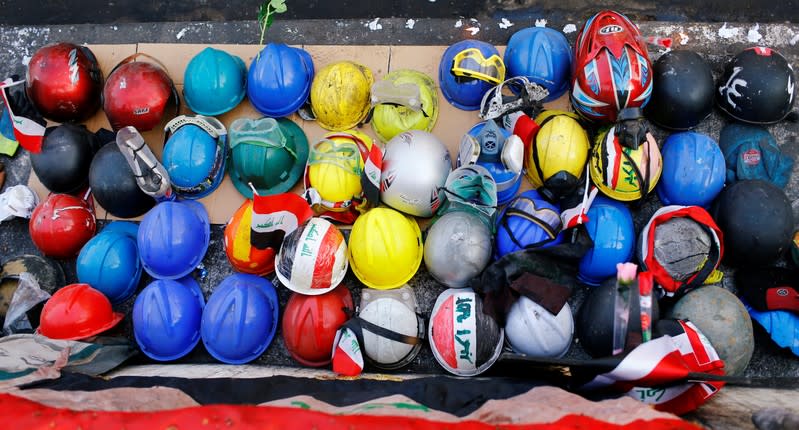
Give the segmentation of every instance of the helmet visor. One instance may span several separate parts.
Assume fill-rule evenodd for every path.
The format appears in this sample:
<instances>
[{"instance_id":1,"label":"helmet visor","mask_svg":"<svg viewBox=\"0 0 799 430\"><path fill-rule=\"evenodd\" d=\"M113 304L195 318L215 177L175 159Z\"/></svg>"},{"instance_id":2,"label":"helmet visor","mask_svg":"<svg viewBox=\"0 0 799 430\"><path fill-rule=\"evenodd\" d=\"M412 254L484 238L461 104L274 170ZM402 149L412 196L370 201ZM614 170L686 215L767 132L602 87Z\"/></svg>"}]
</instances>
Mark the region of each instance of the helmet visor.
<instances>
[{"instance_id":1,"label":"helmet visor","mask_svg":"<svg viewBox=\"0 0 799 430\"><path fill-rule=\"evenodd\" d=\"M264 118L259 120L243 119L235 120L231 125L230 136L230 146L231 150L240 144L245 143L270 148L276 149L280 148L284 149L297 159L298 157L294 149L287 145L287 138L281 130L276 120L272 118Z\"/></svg>"},{"instance_id":2,"label":"helmet visor","mask_svg":"<svg viewBox=\"0 0 799 430\"><path fill-rule=\"evenodd\" d=\"M453 63L451 71L455 76L477 79L485 81L497 85L504 81L505 74L505 66L501 58L495 54L486 59L480 50L476 48L468 48L456 54Z\"/></svg>"},{"instance_id":3,"label":"helmet visor","mask_svg":"<svg viewBox=\"0 0 799 430\"><path fill-rule=\"evenodd\" d=\"M371 90L371 105L386 104L406 107L415 111L422 111L421 90L419 86L411 82L397 84L393 81L387 80L382 80L372 85Z\"/></svg>"},{"instance_id":4,"label":"helmet visor","mask_svg":"<svg viewBox=\"0 0 799 430\"><path fill-rule=\"evenodd\" d=\"M513 216L521 216L537 224L547 232L553 240L562 229L562 221L559 213L549 208L545 207L540 208L536 206L536 202L530 198L524 197L519 197L510 204L509 208L506 212L506 217Z\"/></svg>"},{"instance_id":5,"label":"helmet visor","mask_svg":"<svg viewBox=\"0 0 799 430\"><path fill-rule=\"evenodd\" d=\"M362 172L361 161L361 156L357 145L351 141L347 141L343 142L325 138L319 141L311 147L308 160L308 165L323 164L331 164L336 166L347 172L360 177Z\"/></svg>"}]
</instances>

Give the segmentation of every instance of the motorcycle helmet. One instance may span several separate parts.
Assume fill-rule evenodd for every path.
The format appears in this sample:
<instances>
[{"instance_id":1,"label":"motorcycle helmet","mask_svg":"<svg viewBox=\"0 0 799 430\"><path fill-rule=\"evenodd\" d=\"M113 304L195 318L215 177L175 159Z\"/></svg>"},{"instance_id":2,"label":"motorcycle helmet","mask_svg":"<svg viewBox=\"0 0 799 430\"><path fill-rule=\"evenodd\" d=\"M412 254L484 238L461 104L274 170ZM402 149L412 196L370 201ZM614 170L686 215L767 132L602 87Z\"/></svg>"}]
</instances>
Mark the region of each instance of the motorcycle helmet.
<instances>
[{"instance_id":1,"label":"motorcycle helmet","mask_svg":"<svg viewBox=\"0 0 799 430\"><path fill-rule=\"evenodd\" d=\"M444 290L437 298L432 311L428 331L428 337L434 358L447 371L458 376L475 376L488 370L498 359L502 351L504 336L504 331L494 320L483 312L483 303L479 296L470 288L451 289Z\"/></svg>"},{"instance_id":2,"label":"motorcycle helmet","mask_svg":"<svg viewBox=\"0 0 799 430\"><path fill-rule=\"evenodd\" d=\"M550 94L542 101L547 102L556 100L569 89L573 57L569 42L561 32L547 27L528 27L514 33L509 40L504 55L504 62L507 68L507 77L526 76L530 81L545 87Z\"/></svg>"},{"instance_id":3,"label":"motorcycle helmet","mask_svg":"<svg viewBox=\"0 0 799 430\"><path fill-rule=\"evenodd\" d=\"M244 98L247 78L247 69L242 59L220 50L208 46L191 59L185 69L183 93L187 106L195 113L207 116L215 116L223 114L235 108Z\"/></svg>"},{"instance_id":4,"label":"motorcycle helmet","mask_svg":"<svg viewBox=\"0 0 799 430\"><path fill-rule=\"evenodd\" d=\"M221 184L225 171L225 163L227 156L227 131L221 122L212 117L181 115L170 121L165 128L165 140L162 157L163 164L168 174L173 187L178 196L190 199L198 199L206 196L215 190Z\"/></svg>"},{"instance_id":5,"label":"motorcycle helmet","mask_svg":"<svg viewBox=\"0 0 799 430\"><path fill-rule=\"evenodd\" d=\"M572 194L581 183L580 179L584 173L590 145L588 136L577 120L578 116L567 112L551 110L543 112L534 121L540 125L540 129L533 139L524 159L526 174L533 188L538 190L541 195L552 201L558 200Z\"/></svg>"},{"instance_id":6,"label":"motorcycle helmet","mask_svg":"<svg viewBox=\"0 0 799 430\"><path fill-rule=\"evenodd\" d=\"M595 286L616 274L616 265L630 260L633 255L636 237L632 217L629 209L623 204L598 195L587 213L588 222L584 225L593 243L593 247L586 252L579 262L578 269L578 280L586 284Z\"/></svg>"},{"instance_id":7,"label":"motorcycle helmet","mask_svg":"<svg viewBox=\"0 0 799 430\"><path fill-rule=\"evenodd\" d=\"M443 54L439 66L438 79L441 91L447 101L458 109L470 111L478 110L485 93L505 80L505 66L496 48L488 43L476 40L463 40L448 47Z\"/></svg>"},{"instance_id":8,"label":"motorcycle helmet","mask_svg":"<svg viewBox=\"0 0 799 430\"><path fill-rule=\"evenodd\" d=\"M138 224L127 222L118 221L111 223L101 232L86 243L81 250L76 261L76 269L79 282L91 285L105 295L114 304L119 304L132 297L138 286L142 271L142 267L139 257L136 239Z\"/></svg>"},{"instance_id":9,"label":"motorcycle helmet","mask_svg":"<svg viewBox=\"0 0 799 430\"><path fill-rule=\"evenodd\" d=\"M734 294L718 286L706 286L691 291L675 303L667 315L670 318L690 320L711 343L724 363L725 374L733 376L742 376L753 354L754 348L754 338L752 325L749 315L741 302Z\"/></svg>"},{"instance_id":10,"label":"motorcycle helmet","mask_svg":"<svg viewBox=\"0 0 799 430\"><path fill-rule=\"evenodd\" d=\"M377 207L360 216L354 223L349 237L348 258L354 274L366 286L377 289L391 289L400 287L413 277L422 261L423 255L423 246L420 229L415 219L389 208Z\"/></svg>"},{"instance_id":11,"label":"motorcycle helmet","mask_svg":"<svg viewBox=\"0 0 799 430\"><path fill-rule=\"evenodd\" d=\"M667 129L680 130L687 130L693 128L710 115L713 105L715 87L712 71L708 63L696 52L688 50L678 50L665 53L653 64L653 88L651 98L645 109L646 117L656 124Z\"/></svg>"},{"instance_id":12,"label":"motorcycle helmet","mask_svg":"<svg viewBox=\"0 0 799 430\"><path fill-rule=\"evenodd\" d=\"M144 193L137 183L134 173L117 145L109 143L103 146L92 159L89 171L89 183L93 196L99 205L112 215L119 218L133 218L142 215L151 209L156 203L155 199Z\"/></svg>"},{"instance_id":13,"label":"motorcycle helmet","mask_svg":"<svg viewBox=\"0 0 799 430\"><path fill-rule=\"evenodd\" d=\"M333 224L323 218L311 218L309 221L286 236L277 255L275 265L276 275L282 285L291 290L300 294L313 295L323 294L335 288L342 282L348 267L347 246L343 235Z\"/></svg>"},{"instance_id":14,"label":"motorcycle helmet","mask_svg":"<svg viewBox=\"0 0 799 430\"><path fill-rule=\"evenodd\" d=\"M274 271L274 266L276 250L272 248L260 249L252 246L251 242L252 228L253 201L247 199L233 215L226 225L224 232L224 246L227 258L233 268L238 272L262 276L266 275Z\"/></svg>"},{"instance_id":15,"label":"motorcycle helmet","mask_svg":"<svg viewBox=\"0 0 799 430\"><path fill-rule=\"evenodd\" d=\"M62 340L78 340L95 336L116 326L124 317L123 313L113 312L109 301L102 293L88 285L79 283L68 285L56 291L43 306L38 332L47 338Z\"/></svg>"},{"instance_id":16,"label":"motorcycle helmet","mask_svg":"<svg viewBox=\"0 0 799 430\"><path fill-rule=\"evenodd\" d=\"M227 364L244 364L258 358L267 348L274 338L278 323L278 299L276 291L271 282L263 278L246 274L234 274L225 278L217 287L209 299L202 313L201 328L201 337L206 350L216 359Z\"/></svg>"},{"instance_id":17,"label":"motorcycle helmet","mask_svg":"<svg viewBox=\"0 0 799 430\"><path fill-rule=\"evenodd\" d=\"M621 145L614 126L599 134L592 151L588 169L592 180L602 193L614 199L625 202L630 201L645 200L649 193L654 190L662 173L662 158L660 150L651 133L646 134L647 138L643 144L634 149Z\"/></svg>"},{"instance_id":18,"label":"motorcycle helmet","mask_svg":"<svg viewBox=\"0 0 799 430\"><path fill-rule=\"evenodd\" d=\"M725 179L724 166L724 157L717 143L707 135L694 132L681 132L670 135L665 141L662 149L663 167L661 177L656 189L661 202L666 205L679 205L708 207L713 200L723 188Z\"/></svg>"},{"instance_id":19,"label":"motorcycle helmet","mask_svg":"<svg viewBox=\"0 0 799 430\"><path fill-rule=\"evenodd\" d=\"M575 46L575 64L572 84L571 101L575 110L589 120L605 123L615 122L620 111L626 108L643 108L649 100L653 86L653 73L646 46L637 26L625 16L615 11L605 10L588 19L578 35Z\"/></svg>"},{"instance_id":20,"label":"motorcycle helmet","mask_svg":"<svg viewBox=\"0 0 799 430\"><path fill-rule=\"evenodd\" d=\"M313 189L318 194L321 208L328 211L342 212L360 204L364 196L361 180L365 164L365 156L374 144L369 136L357 130L349 130L345 132L333 132L325 134L322 139L313 145L310 149L304 177L305 190Z\"/></svg>"},{"instance_id":21,"label":"motorcycle helmet","mask_svg":"<svg viewBox=\"0 0 799 430\"><path fill-rule=\"evenodd\" d=\"M383 159L380 187L382 201L393 208L417 217L432 217L446 197L442 189L452 168L451 158L448 150L440 140L430 133L417 130L412 130L398 134L386 144Z\"/></svg>"},{"instance_id":22,"label":"motorcycle helmet","mask_svg":"<svg viewBox=\"0 0 799 430\"><path fill-rule=\"evenodd\" d=\"M722 110L733 118L743 122L759 124L770 124L778 122L785 118L793 107L795 77L790 63L777 51L767 47L751 47L740 52L725 65L724 71L718 83L718 90L716 94L716 103Z\"/></svg>"},{"instance_id":23,"label":"motorcycle helmet","mask_svg":"<svg viewBox=\"0 0 799 430\"><path fill-rule=\"evenodd\" d=\"M155 280L142 290L134 304L132 314L134 337L142 352L150 358L157 361L169 361L176 360L188 354L199 342L202 315L205 301L198 282L189 276L176 280Z\"/></svg>"},{"instance_id":24,"label":"motorcycle helmet","mask_svg":"<svg viewBox=\"0 0 799 430\"><path fill-rule=\"evenodd\" d=\"M65 259L74 258L95 233L96 225L94 210L86 200L66 194L51 194L33 210L29 224L29 234L34 244L45 256L58 259Z\"/></svg>"},{"instance_id":25,"label":"motorcycle helmet","mask_svg":"<svg viewBox=\"0 0 799 430\"><path fill-rule=\"evenodd\" d=\"M310 93L310 101L312 110L317 122L322 128L333 131L341 131L354 128L366 118L370 109L370 89L375 81L370 68L351 61L340 61L327 65L317 73L312 82Z\"/></svg>"},{"instance_id":26,"label":"motorcycle helmet","mask_svg":"<svg viewBox=\"0 0 799 430\"><path fill-rule=\"evenodd\" d=\"M45 117L56 122L82 122L90 118L100 108L100 97L103 86L103 76L96 58L92 51L87 46L80 46L70 43L61 42L46 45L35 52L27 65L26 88L28 96L37 110Z\"/></svg>"},{"instance_id":27,"label":"motorcycle helmet","mask_svg":"<svg viewBox=\"0 0 799 430\"><path fill-rule=\"evenodd\" d=\"M681 295L702 285L718 267L723 255L722 232L706 210L697 206L681 206L674 205L663 207L656 211L642 230L637 249L638 259L641 264L641 269L651 272L658 285L669 295Z\"/></svg>"},{"instance_id":28,"label":"motorcycle helmet","mask_svg":"<svg viewBox=\"0 0 799 430\"><path fill-rule=\"evenodd\" d=\"M562 221L560 217L560 209L557 204L553 204L547 201L535 190L528 190L518 196L503 209L496 223L496 251L495 256L499 258L509 253L532 248L544 248L558 244L562 242Z\"/></svg>"},{"instance_id":29,"label":"motorcycle helmet","mask_svg":"<svg viewBox=\"0 0 799 430\"><path fill-rule=\"evenodd\" d=\"M139 132L149 131L156 127L167 113L167 107L174 104L175 108L175 115L179 110L179 99L173 82L160 62L147 54L137 53L121 61L112 71L106 81L103 91L103 108L113 129L118 130L127 126L134 126ZM140 57L147 57L155 62L135 61Z\"/></svg>"},{"instance_id":30,"label":"motorcycle helmet","mask_svg":"<svg viewBox=\"0 0 799 430\"><path fill-rule=\"evenodd\" d=\"M310 54L303 49L292 47L279 43L268 43L253 60L250 66L247 79L247 94L248 98L256 110L269 117L286 117L299 109L308 99L314 77L314 66Z\"/></svg>"},{"instance_id":31,"label":"motorcycle helmet","mask_svg":"<svg viewBox=\"0 0 799 430\"><path fill-rule=\"evenodd\" d=\"M438 115L438 98L435 83L431 77L423 73L413 70L404 69L392 71L381 80L372 85L371 92L371 104L373 108L371 119L372 128L379 139L383 142L387 142L400 133L411 130L431 131L436 123Z\"/></svg>"},{"instance_id":32,"label":"motorcycle helmet","mask_svg":"<svg viewBox=\"0 0 799 430\"><path fill-rule=\"evenodd\" d=\"M492 248L492 237L491 232L484 222L474 214L461 211L448 212L437 220L428 230L423 253L425 265L431 276L439 282L451 288L459 288L467 286L468 282L480 274L490 261Z\"/></svg>"},{"instance_id":33,"label":"motorcycle helmet","mask_svg":"<svg viewBox=\"0 0 799 430\"><path fill-rule=\"evenodd\" d=\"M291 356L302 365L313 367L325 366L331 362L334 343L337 331L350 317L355 310L351 294L345 285L340 286L324 294L311 296L294 293L289 299L284 311L281 330L286 348Z\"/></svg>"},{"instance_id":34,"label":"motorcycle helmet","mask_svg":"<svg viewBox=\"0 0 799 430\"><path fill-rule=\"evenodd\" d=\"M241 118L232 123L229 130L230 146L230 159L229 172L231 180L238 191L246 198L253 198L252 186L260 196L284 193L290 190L300 178L308 158L308 142L304 132L297 124L286 118L264 118L256 120Z\"/></svg>"},{"instance_id":35,"label":"motorcycle helmet","mask_svg":"<svg viewBox=\"0 0 799 430\"><path fill-rule=\"evenodd\" d=\"M714 203L712 213L724 236L725 259L728 264L736 266L749 266L766 265L776 260L789 248L794 225L792 207L783 190L767 181L759 180L744 180L727 187L721 193Z\"/></svg>"},{"instance_id":36,"label":"motorcycle helmet","mask_svg":"<svg viewBox=\"0 0 799 430\"><path fill-rule=\"evenodd\" d=\"M31 167L43 185L52 192L72 194L79 191L87 186L90 166L93 158L100 146L95 135L82 126L67 123L48 129L43 140L40 153L31 153Z\"/></svg>"},{"instance_id":37,"label":"motorcycle helmet","mask_svg":"<svg viewBox=\"0 0 799 430\"><path fill-rule=\"evenodd\" d=\"M505 337L515 352L528 355L532 357L546 357L559 358L566 354L571 346L574 329L574 321L570 306L566 302L556 316L534 301L524 296L520 296L513 304L508 313L505 328Z\"/></svg>"},{"instance_id":38,"label":"motorcycle helmet","mask_svg":"<svg viewBox=\"0 0 799 430\"><path fill-rule=\"evenodd\" d=\"M524 147L520 139L501 127L493 120L477 123L470 129L461 141L457 163L458 167L474 164L484 167L492 176L496 184L498 205L503 205L515 196L521 185L521 173L523 162ZM516 148L518 152L514 154Z\"/></svg>"},{"instance_id":39,"label":"motorcycle helmet","mask_svg":"<svg viewBox=\"0 0 799 430\"><path fill-rule=\"evenodd\" d=\"M586 298L580 307L575 322L579 343L586 352L593 358L600 358L613 356L615 347L616 354L630 351L639 345L643 340L642 334L648 322L650 328L655 326L659 319L659 308L657 300L651 300L651 321L642 320L640 289L634 285L626 291L629 295L624 297L629 305L628 312L625 316L621 309L617 309L617 296L626 290L617 290L616 278L604 280L598 287L590 289ZM614 327L623 327L626 319L626 325L625 336L621 345L614 345ZM653 279L643 272L638 275L638 282L648 282L652 285Z\"/></svg>"},{"instance_id":40,"label":"motorcycle helmet","mask_svg":"<svg viewBox=\"0 0 799 430\"><path fill-rule=\"evenodd\" d=\"M201 262L208 248L210 240L210 222L204 206L197 201L165 201L158 204L146 214L140 224L137 238L140 257L144 270L155 279L178 279L190 274Z\"/></svg>"}]
</instances>

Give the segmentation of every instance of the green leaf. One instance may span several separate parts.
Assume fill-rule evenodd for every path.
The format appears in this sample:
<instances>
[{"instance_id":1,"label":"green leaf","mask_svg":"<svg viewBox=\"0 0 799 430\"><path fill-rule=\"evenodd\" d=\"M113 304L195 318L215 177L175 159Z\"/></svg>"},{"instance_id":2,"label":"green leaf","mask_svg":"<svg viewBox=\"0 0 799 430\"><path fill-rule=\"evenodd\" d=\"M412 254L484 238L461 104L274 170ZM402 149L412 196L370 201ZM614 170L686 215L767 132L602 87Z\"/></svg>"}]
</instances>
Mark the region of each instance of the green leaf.
<instances>
[{"instance_id":1,"label":"green leaf","mask_svg":"<svg viewBox=\"0 0 799 430\"><path fill-rule=\"evenodd\" d=\"M285 3L285 0L270 0L270 4L274 9L275 13L283 13L287 11L287 7Z\"/></svg>"},{"instance_id":2,"label":"green leaf","mask_svg":"<svg viewBox=\"0 0 799 430\"><path fill-rule=\"evenodd\" d=\"M269 4L265 2L261 4L258 11L257 20L258 21L260 26L262 26L264 21L268 15L268 8Z\"/></svg>"}]
</instances>

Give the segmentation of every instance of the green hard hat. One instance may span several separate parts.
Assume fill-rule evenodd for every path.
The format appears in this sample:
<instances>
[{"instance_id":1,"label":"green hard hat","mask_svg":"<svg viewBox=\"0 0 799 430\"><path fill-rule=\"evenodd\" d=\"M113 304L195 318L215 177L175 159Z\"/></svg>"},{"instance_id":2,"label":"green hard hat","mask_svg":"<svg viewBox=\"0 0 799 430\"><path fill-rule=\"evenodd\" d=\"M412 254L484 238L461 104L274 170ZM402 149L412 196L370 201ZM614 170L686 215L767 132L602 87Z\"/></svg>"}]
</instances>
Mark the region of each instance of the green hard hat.
<instances>
[{"instance_id":1,"label":"green hard hat","mask_svg":"<svg viewBox=\"0 0 799 430\"><path fill-rule=\"evenodd\" d=\"M257 120L242 118L233 122L229 130L230 148L229 174L236 189L247 198L253 198L253 192L250 183L261 196L287 192L295 185L302 175L307 161L309 150L307 138L301 128L289 119L262 118Z\"/></svg>"}]
</instances>

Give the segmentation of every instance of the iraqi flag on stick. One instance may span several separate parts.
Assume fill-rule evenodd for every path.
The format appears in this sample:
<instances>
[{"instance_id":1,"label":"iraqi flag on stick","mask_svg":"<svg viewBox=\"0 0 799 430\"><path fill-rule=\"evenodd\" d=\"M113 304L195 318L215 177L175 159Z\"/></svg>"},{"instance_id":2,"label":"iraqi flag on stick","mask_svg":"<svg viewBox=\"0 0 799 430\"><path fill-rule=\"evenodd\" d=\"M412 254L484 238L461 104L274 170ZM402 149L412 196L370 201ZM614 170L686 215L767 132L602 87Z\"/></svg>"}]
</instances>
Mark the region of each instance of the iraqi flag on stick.
<instances>
[{"instance_id":1,"label":"iraqi flag on stick","mask_svg":"<svg viewBox=\"0 0 799 430\"><path fill-rule=\"evenodd\" d=\"M305 199L298 195L291 193L287 193L265 196L259 196L254 190L253 203L251 244L254 248L261 249L273 248L278 251L283 241L284 237L295 230L306 221L312 217L313 211Z\"/></svg>"},{"instance_id":2,"label":"iraqi flag on stick","mask_svg":"<svg viewBox=\"0 0 799 430\"><path fill-rule=\"evenodd\" d=\"M0 83L0 91L12 122L15 136L20 145L29 151L35 153L41 152L41 148L45 131L46 122L33 106L25 93L25 80L14 81L11 77Z\"/></svg>"}]
</instances>

